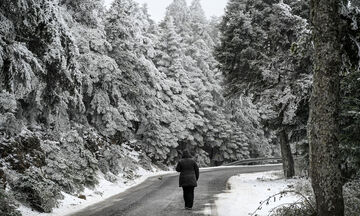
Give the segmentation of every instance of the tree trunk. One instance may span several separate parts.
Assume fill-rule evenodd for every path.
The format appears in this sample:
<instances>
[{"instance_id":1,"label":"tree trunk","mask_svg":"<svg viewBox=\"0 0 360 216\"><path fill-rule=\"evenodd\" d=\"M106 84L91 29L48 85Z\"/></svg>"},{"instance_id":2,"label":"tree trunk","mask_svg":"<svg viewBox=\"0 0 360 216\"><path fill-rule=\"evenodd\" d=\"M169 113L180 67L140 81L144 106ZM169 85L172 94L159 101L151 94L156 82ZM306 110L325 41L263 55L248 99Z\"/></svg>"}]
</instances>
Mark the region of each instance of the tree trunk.
<instances>
[{"instance_id":1,"label":"tree trunk","mask_svg":"<svg viewBox=\"0 0 360 216\"><path fill-rule=\"evenodd\" d=\"M339 142L338 138L339 132L338 118L339 108L339 74L341 67L341 55L340 51L341 35L339 11L340 1L336 0L311 0L311 19L313 26L313 39L315 51L314 56L314 74L313 87L310 105L310 112L308 129L308 133L310 148L310 173L312 180L312 186L315 194L318 216L344 216L344 205L342 193L342 189L341 176L339 166Z\"/></svg>"},{"instance_id":2,"label":"tree trunk","mask_svg":"<svg viewBox=\"0 0 360 216\"><path fill-rule=\"evenodd\" d=\"M282 159L284 175L286 178L290 178L294 176L295 175L294 164L293 155L292 157L291 149L289 144L287 135L285 129L282 129L280 132L280 142Z\"/></svg>"}]
</instances>

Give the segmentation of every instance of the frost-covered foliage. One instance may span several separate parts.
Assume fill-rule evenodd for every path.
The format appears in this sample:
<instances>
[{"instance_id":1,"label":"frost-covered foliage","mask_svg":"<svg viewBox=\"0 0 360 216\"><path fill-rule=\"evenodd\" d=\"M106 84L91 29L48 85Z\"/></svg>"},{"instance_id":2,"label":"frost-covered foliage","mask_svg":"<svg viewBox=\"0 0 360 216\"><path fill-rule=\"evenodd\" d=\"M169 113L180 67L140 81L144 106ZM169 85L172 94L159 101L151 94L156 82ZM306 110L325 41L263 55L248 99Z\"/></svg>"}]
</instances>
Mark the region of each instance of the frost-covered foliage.
<instances>
[{"instance_id":1,"label":"frost-covered foliage","mask_svg":"<svg viewBox=\"0 0 360 216\"><path fill-rule=\"evenodd\" d=\"M341 144L344 176L348 178L354 176L358 171L360 167L360 100L359 102L360 94L360 35L359 31L360 19L360 8L357 6L356 1L350 1L353 3L343 6L342 14L347 24L344 30L345 38L343 42L345 52L343 56L343 71L341 85L341 133Z\"/></svg>"},{"instance_id":2,"label":"frost-covered foliage","mask_svg":"<svg viewBox=\"0 0 360 216\"><path fill-rule=\"evenodd\" d=\"M164 69L164 73L171 74L172 71L166 70L166 65L178 66L173 71L181 74L175 75L175 81L179 80L181 86L186 88L186 95L190 104L193 104L195 115L191 118L195 120L195 128L193 129L189 140L182 141L182 144L188 146L205 146L201 149L209 154L210 158L215 164L224 160L232 160L246 157L249 153L249 144L244 138L243 125L233 120L230 109L227 109L228 105L223 97L222 82L222 77L216 67L217 63L212 54L213 46L218 42L211 35L215 30L214 26L210 26L205 17L199 1L193 1L188 10L185 1L174 1L168 8L168 12L160 26L162 33L161 39L159 45L161 51L156 57L156 63L161 70Z\"/></svg>"},{"instance_id":3,"label":"frost-covered foliage","mask_svg":"<svg viewBox=\"0 0 360 216\"><path fill-rule=\"evenodd\" d=\"M101 0L75 0L77 1L69 0L60 0L60 4L64 5L68 10L71 15L74 19L74 20L87 26L95 28L99 25L101 21L100 17L103 13L102 2Z\"/></svg>"},{"instance_id":4,"label":"frost-covered foliage","mask_svg":"<svg viewBox=\"0 0 360 216\"><path fill-rule=\"evenodd\" d=\"M1 205L0 206L0 215L9 216L18 216L22 215L16 210L16 206L15 205L11 199L10 200L7 194L6 195L4 188L2 184L0 184L0 201Z\"/></svg>"},{"instance_id":5,"label":"frost-covered foliage","mask_svg":"<svg viewBox=\"0 0 360 216\"><path fill-rule=\"evenodd\" d=\"M306 125L308 114L308 104L310 88L312 83L310 54L312 49L308 46L309 36L307 20L298 15L301 6L300 1L233 1L228 3L225 15L220 25L221 35L221 43L217 46L215 55L220 63L220 69L225 75L227 88L226 93L231 96L243 95L250 97L260 116L259 123L264 129L264 134L270 143L275 145L280 142L279 134L285 131L287 137L284 141L296 144L306 143Z\"/></svg>"},{"instance_id":6,"label":"frost-covered foliage","mask_svg":"<svg viewBox=\"0 0 360 216\"><path fill-rule=\"evenodd\" d=\"M67 3L62 1L63 7L56 1L3 1L1 5L0 24L0 66L1 70L0 83L1 90L0 125L1 134L0 149L0 167L3 172L2 178L18 200L40 212L50 212L62 196L60 191L75 193L87 186L93 186L97 183L96 171L100 169L110 180L116 180L116 175L123 173L128 176L137 168L133 165L135 161L127 155L128 151L119 145L124 142L117 138L133 117L129 116L125 109L134 110L120 95L120 72L115 61L105 54L111 47L105 38L105 34L101 27L94 28L94 24L86 20L80 22L91 25L91 29L76 22L66 9ZM111 97L119 98L119 102L111 106L106 106ZM148 166L145 154L144 166Z\"/></svg>"},{"instance_id":7,"label":"frost-covered foliage","mask_svg":"<svg viewBox=\"0 0 360 216\"><path fill-rule=\"evenodd\" d=\"M207 20L199 2L195 0L189 8L184 0L176 0L168 7L166 16L161 24L157 25L150 19L146 7L141 7L132 0L115 0L110 9L105 12L101 5L102 1L38 0L2 0L0 7L0 159L1 179L6 188L17 200L40 212L50 212L57 204L57 200L62 198L62 192L77 194L86 187L96 186L98 172L102 172L108 181L115 181L120 174L132 179L139 165L151 171L153 164L172 164L178 159L180 150L191 149L197 161L203 166L268 154L272 151L259 126L259 114L254 112L254 107L248 99L237 99L231 103L223 98L222 77L217 68L217 63L212 54L214 45L219 43L217 26L218 19ZM129 153L135 151L138 155L134 157Z\"/></svg>"},{"instance_id":8,"label":"frost-covered foliage","mask_svg":"<svg viewBox=\"0 0 360 216\"><path fill-rule=\"evenodd\" d=\"M171 162L178 158L178 150L186 148L191 149L200 163L204 165L214 161L235 160L241 158L248 157L248 144L244 142L239 142L238 136L234 135L232 131L242 131L230 129L240 125L232 121L223 106L221 79L216 69L216 62L211 53L215 43L208 32L208 22L205 17L198 1L194 1L189 9L184 1L175 1L168 7L168 11L163 22L158 27L149 19L145 8L141 8L133 1L118 0L114 2L105 21L105 27L106 35L113 48L109 53L116 61L124 76L126 85L129 91L122 94L126 102L136 107L135 112L138 118L133 120L136 132L135 137L138 141L133 145L141 146L153 160Z\"/></svg>"},{"instance_id":9,"label":"frost-covered foliage","mask_svg":"<svg viewBox=\"0 0 360 216\"><path fill-rule=\"evenodd\" d=\"M344 195L345 211L345 215L348 216L355 216L360 214L360 182L359 178L355 178L355 179L348 182L344 185L343 190Z\"/></svg>"},{"instance_id":10,"label":"frost-covered foliage","mask_svg":"<svg viewBox=\"0 0 360 216\"><path fill-rule=\"evenodd\" d=\"M240 131L242 142L249 144L249 149L251 157L255 158L256 157L265 157L276 153L276 148L269 145L268 138L265 137L265 132L260 124L261 120L261 116L256 106L251 102L251 97L242 96L237 100L232 100L228 106L231 110L232 114L232 119L242 126Z\"/></svg>"}]
</instances>

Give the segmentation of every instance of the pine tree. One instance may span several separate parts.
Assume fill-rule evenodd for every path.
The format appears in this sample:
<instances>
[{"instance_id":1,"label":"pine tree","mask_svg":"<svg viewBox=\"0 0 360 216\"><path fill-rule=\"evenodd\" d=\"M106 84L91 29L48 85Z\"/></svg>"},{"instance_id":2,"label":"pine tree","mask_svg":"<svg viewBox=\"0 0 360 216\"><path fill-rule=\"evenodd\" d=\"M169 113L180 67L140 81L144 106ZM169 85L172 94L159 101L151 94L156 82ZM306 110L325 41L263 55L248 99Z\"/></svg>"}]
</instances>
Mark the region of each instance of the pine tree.
<instances>
[{"instance_id":1,"label":"pine tree","mask_svg":"<svg viewBox=\"0 0 360 216\"><path fill-rule=\"evenodd\" d=\"M204 10L203 10L201 5L200 0L193 0L191 4L189 10L190 8L189 14L190 12L190 18L189 22L191 26L192 30L194 34L200 36L204 36L201 34L205 33L207 25L207 21Z\"/></svg>"},{"instance_id":2,"label":"pine tree","mask_svg":"<svg viewBox=\"0 0 360 216\"><path fill-rule=\"evenodd\" d=\"M101 0L80 0L76 1L66 0L61 0L60 4L68 6L69 11L73 12L72 16L77 22L81 23L93 28L98 26L100 23L100 18L104 12L104 11Z\"/></svg>"},{"instance_id":3,"label":"pine tree","mask_svg":"<svg viewBox=\"0 0 360 216\"><path fill-rule=\"evenodd\" d=\"M189 9L187 5L186 0L175 0L166 8L166 12L165 17L169 17L172 16L174 20L174 25L178 27L178 33L181 33L181 36L187 35L186 34L189 29L189 22L190 18Z\"/></svg>"},{"instance_id":4,"label":"pine tree","mask_svg":"<svg viewBox=\"0 0 360 216\"><path fill-rule=\"evenodd\" d=\"M306 116L306 112L296 111L301 109L300 102L307 104L307 94L310 88L309 82L311 78L309 66L304 70L298 70L298 64L309 65L309 61L304 64L297 61L294 53L290 50L291 46L302 39L307 27L306 20L292 14L290 6L284 3L275 1L229 1L225 15L220 25L221 37L221 43L216 49L215 55L220 64L220 69L225 75L227 90L227 95L234 96L243 95L252 97L253 103L257 105L259 111L262 116L262 122L266 122L269 138L276 134L281 147L284 164L284 172L287 177L294 175L293 159L291 153L290 142L292 138L288 135L300 128L305 128L304 124L296 113Z\"/></svg>"},{"instance_id":5,"label":"pine tree","mask_svg":"<svg viewBox=\"0 0 360 216\"><path fill-rule=\"evenodd\" d=\"M358 98L360 98L359 86L360 74L360 34L358 30L360 14L359 8L353 0L351 4L346 6L348 7L342 9L342 14L347 23L346 27L344 30L346 39L341 42L344 48L344 54L343 61L344 69L343 76L341 80L341 96L340 111L341 109L340 118L340 127L341 131L340 136L340 143L342 162L342 173L345 178L349 179L356 176L360 167L360 141L359 137L360 131L359 124L359 118L360 106Z\"/></svg>"}]
</instances>

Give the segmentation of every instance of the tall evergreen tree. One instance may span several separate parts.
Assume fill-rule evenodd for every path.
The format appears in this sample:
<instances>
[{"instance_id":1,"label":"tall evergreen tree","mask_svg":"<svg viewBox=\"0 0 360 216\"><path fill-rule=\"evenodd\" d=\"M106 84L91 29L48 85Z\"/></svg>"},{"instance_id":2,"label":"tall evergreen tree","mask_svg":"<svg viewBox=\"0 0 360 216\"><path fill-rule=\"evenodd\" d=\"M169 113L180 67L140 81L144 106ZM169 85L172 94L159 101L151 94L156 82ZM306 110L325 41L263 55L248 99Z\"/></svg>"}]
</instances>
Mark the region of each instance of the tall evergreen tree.
<instances>
[{"instance_id":1,"label":"tall evergreen tree","mask_svg":"<svg viewBox=\"0 0 360 216\"><path fill-rule=\"evenodd\" d=\"M358 100L360 97L360 36L359 28L360 22L360 11L359 9L360 5L356 6L356 1L352 1L347 6L342 8L342 14L347 22L346 29L344 29L347 38L342 41L344 49L343 65L344 69L343 76L341 82L341 122L340 126L341 130L341 144L342 168L343 174L346 179L352 178L358 174L360 166L360 114L359 116L360 108L360 101Z\"/></svg>"},{"instance_id":2,"label":"tall evergreen tree","mask_svg":"<svg viewBox=\"0 0 360 216\"><path fill-rule=\"evenodd\" d=\"M165 17L167 17L172 16L174 19L174 24L179 27L179 32L181 31L185 34L189 27L190 26L188 26L190 18L189 9L187 5L186 0L173 0L173 1L166 9L166 13Z\"/></svg>"},{"instance_id":3,"label":"tall evergreen tree","mask_svg":"<svg viewBox=\"0 0 360 216\"><path fill-rule=\"evenodd\" d=\"M208 29L206 29L207 25L207 21L204 10L203 10L201 5L200 0L193 0L190 6L190 24L192 29L194 33L200 36L201 35Z\"/></svg>"},{"instance_id":4,"label":"tall evergreen tree","mask_svg":"<svg viewBox=\"0 0 360 216\"><path fill-rule=\"evenodd\" d=\"M273 1L237 1L233 0L228 3L225 14L220 25L221 37L221 44L217 47L215 55L220 64L220 69L224 74L226 79L227 95L232 96L243 95L252 97L253 103L257 105L267 132L269 140L276 135L275 144L280 143L285 175L289 177L294 175L294 164L291 152L290 142L293 140L290 134L294 134L298 130L304 130L306 124L298 120L300 116L306 116L306 112L302 111L302 104L307 104L307 93L310 89L309 80L311 80L310 70L308 61L297 62L293 51L290 50L291 46L298 43L306 32L306 20L292 14L291 7L283 2ZM305 140L305 135L300 138Z\"/></svg>"}]
</instances>

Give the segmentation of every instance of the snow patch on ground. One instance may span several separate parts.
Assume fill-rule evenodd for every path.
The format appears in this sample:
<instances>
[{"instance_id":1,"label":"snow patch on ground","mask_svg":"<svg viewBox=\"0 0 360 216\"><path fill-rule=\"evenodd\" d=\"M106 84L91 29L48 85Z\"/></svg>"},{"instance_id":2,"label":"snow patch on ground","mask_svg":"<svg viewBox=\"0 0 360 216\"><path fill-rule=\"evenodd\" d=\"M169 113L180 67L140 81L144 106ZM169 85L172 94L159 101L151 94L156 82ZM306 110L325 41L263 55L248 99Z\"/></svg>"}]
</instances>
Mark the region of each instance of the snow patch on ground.
<instances>
[{"instance_id":1,"label":"snow patch on ground","mask_svg":"<svg viewBox=\"0 0 360 216\"><path fill-rule=\"evenodd\" d=\"M200 168L200 170L213 170L218 169L231 168L248 167L271 167L279 165L283 166L282 165L281 163L276 163L278 164L267 164L251 165L235 165L227 166L223 165L225 166L208 167Z\"/></svg>"},{"instance_id":2,"label":"snow patch on ground","mask_svg":"<svg viewBox=\"0 0 360 216\"><path fill-rule=\"evenodd\" d=\"M97 187L93 189L86 188L81 194L86 196L86 200L81 199L76 196L71 195L63 192L65 198L60 201L58 208L55 208L52 213L40 213L29 208L21 204L18 209L22 214L24 216L60 216L67 215L73 213L93 204L100 202L112 196L120 193L125 191L130 188L140 184L150 177L172 173L175 173L172 171L161 171L154 168L154 172L148 171L142 168L139 168L136 174L141 177L131 180L127 179L120 175L117 181L113 183L106 180L103 174L99 174L99 183Z\"/></svg>"},{"instance_id":3,"label":"snow patch on ground","mask_svg":"<svg viewBox=\"0 0 360 216\"><path fill-rule=\"evenodd\" d=\"M300 197L292 194L287 194L279 200L279 195L274 203L274 199L269 200L269 205L263 204L261 209L257 210L261 202L273 195L285 190L290 190L298 180L294 179L285 179L283 176L282 171L269 171L271 172L266 172L242 174L231 177L228 182L229 189L223 193L216 195L217 199L215 202L216 211L218 216L245 216L250 215L263 216L267 216L272 209L286 203L292 203L298 201Z\"/></svg>"}]
</instances>

